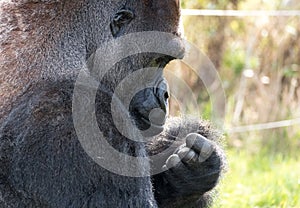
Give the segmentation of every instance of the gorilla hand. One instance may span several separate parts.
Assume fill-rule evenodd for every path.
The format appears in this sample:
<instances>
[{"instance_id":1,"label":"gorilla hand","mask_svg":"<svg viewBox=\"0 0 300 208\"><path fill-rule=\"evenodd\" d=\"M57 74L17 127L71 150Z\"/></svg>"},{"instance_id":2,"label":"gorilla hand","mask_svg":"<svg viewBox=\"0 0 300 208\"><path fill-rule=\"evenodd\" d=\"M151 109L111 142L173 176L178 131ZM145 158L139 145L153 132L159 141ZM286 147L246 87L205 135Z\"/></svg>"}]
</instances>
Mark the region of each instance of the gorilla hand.
<instances>
[{"instance_id":1,"label":"gorilla hand","mask_svg":"<svg viewBox=\"0 0 300 208\"><path fill-rule=\"evenodd\" d=\"M216 154L217 154L216 150L217 146L215 144L199 134L191 133L185 139L186 143L182 145L176 150L174 154L167 159L166 164L163 168L166 169L166 177L170 179L174 188L178 189L178 192L181 192L181 189L186 187L186 191L193 192L204 193L208 191L213 188L216 184L218 180L221 170L220 160Z\"/></svg>"},{"instance_id":2,"label":"gorilla hand","mask_svg":"<svg viewBox=\"0 0 300 208\"><path fill-rule=\"evenodd\" d=\"M156 193L160 207L206 207L210 202L209 198L211 194L207 193L215 187L220 177L223 168L221 152L217 144L213 141L207 139L201 135L196 133L191 133L186 136L185 143L177 148L174 153L166 161L165 165L163 166L164 172L154 177L154 180L158 180L160 185L156 189Z\"/></svg>"}]
</instances>

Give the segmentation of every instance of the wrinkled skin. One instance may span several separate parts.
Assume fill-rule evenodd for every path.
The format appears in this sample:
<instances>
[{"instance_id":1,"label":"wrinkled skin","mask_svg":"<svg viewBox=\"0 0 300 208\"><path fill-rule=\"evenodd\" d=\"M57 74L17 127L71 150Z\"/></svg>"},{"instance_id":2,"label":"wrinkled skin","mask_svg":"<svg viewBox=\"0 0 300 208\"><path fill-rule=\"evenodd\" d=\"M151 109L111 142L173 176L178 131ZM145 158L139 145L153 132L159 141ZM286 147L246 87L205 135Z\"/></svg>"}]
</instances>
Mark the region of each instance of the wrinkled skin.
<instances>
[{"instance_id":1,"label":"wrinkled skin","mask_svg":"<svg viewBox=\"0 0 300 208\"><path fill-rule=\"evenodd\" d=\"M86 154L79 141L74 128L72 113L72 99L75 81L81 68L86 66L87 61L101 44L130 33L146 31L162 31L178 36L179 2L175 0L145 0L141 1L127 0L106 1L88 0L69 1L65 0L57 1L52 0L44 1L23 0L0 2L1 17L0 86L0 207L22 208L93 207L204 207L211 203L213 189L219 180L224 164L224 156L219 144L219 135L205 123L192 119L161 119L160 114L157 124L164 131L154 137L147 143L134 142L121 135L115 127L111 115L111 94L99 89L95 100L97 121L106 139L119 151L131 155L144 157L164 152L158 161L149 160L148 164L141 164L141 168L150 168L159 166L166 171L151 177L141 177L137 178L121 176L108 171L97 164ZM139 54L124 59L106 73L99 83L110 92L127 76L135 70L148 66L157 67L158 74L166 64L175 57L162 56L161 54ZM163 112L167 105L167 95L164 87L159 85L154 87L162 90L148 89L137 94L130 106L130 115L139 129L147 128L149 120L148 115L152 108L161 108ZM165 85L162 76L157 78L158 83ZM174 141L177 147L166 150ZM182 48L178 48L178 54L182 54ZM173 138L179 135L181 131L178 141ZM147 105L141 105L147 101Z\"/></svg>"}]
</instances>

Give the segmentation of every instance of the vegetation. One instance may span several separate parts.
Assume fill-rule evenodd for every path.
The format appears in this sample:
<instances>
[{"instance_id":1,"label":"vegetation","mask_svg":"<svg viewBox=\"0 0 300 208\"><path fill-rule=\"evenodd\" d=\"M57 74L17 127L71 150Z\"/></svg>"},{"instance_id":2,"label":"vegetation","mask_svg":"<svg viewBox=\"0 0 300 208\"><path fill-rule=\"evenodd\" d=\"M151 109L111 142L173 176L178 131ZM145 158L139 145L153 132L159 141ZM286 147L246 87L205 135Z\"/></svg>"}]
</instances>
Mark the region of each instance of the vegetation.
<instances>
[{"instance_id":1,"label":"vegetation","mask_svg":"<svg viewBox=\"0 0 300 208\"><path fill-rule=\"evenodd\" d=\"M227 112L225 118L226 139L228 155L229 169L220 187L220 197L215 207L242 208L265 207L300 207L300 125L295 125L279 128L275 128L257 131L246 131L238 133L230 131L236 127L291 119L300 118L300 17L248 17L242 18L232 17L186 16L183 19L186 38L195 45L209 57L216 67L221 77L227 98ZM297 0L282 1L278 0L183 0L183 8L196 9L241 9L245 10L256 9L300 9L300 5ZM188 108L189 112L200 111L202 116L209 119L211 114L210 96L195 75L186 69L177 73L186 81L197 96L199 109ZM175 101L171 101L171 113L176 113L179 108ZM178 100L185 100L184 93L179 94Z\"/></svg>"},{"instance_id":2,"label":"vegetation","mask_svg":"<svg viewBox=\"0 0 300 208\"><path fill-rule=\"evenodd\" d=\"M256 153L252 153L246 150L242 150L240 151L232 148L228 151L228 155L230 168L220 188L220 197L214 207L217 208L221 207L236 208L250 208L263 207L268 208L272 207L276 208L280 207L285 208L296 207L294 208L300 207L300 167L299 158L295 157L288 157L281 153L271 154L266 150L261 150Z\"/></svg>"}]
</instances>

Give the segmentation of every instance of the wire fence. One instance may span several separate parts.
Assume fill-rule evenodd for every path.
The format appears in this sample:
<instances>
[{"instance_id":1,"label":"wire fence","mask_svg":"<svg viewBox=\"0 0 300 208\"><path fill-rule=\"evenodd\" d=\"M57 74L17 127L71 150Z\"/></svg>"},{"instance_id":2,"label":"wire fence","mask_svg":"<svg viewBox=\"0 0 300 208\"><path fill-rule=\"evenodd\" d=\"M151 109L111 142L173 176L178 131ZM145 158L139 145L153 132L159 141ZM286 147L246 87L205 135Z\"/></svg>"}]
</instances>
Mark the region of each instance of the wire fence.
<instances>
[{"instance_id":1,"label":"wire fence","mask_svg":"<svg viewBox=\"0 0 300 208\"><path fill-rule=\"evenodd\" d=\"M255 17L264 16L279 16L283 17L296 16L300 17L300 10L206 10L188 9L183 9L182 11L182 15L187 16L220 16L239 17L247 17L251 16Z\"/></svg>"},{"instance_id":2,"label":"wire fence","mask_svg":"<svg viewBox=\"0 0 300 208\"><path fill-rule=\"evenodd\" d=\"M187 9L182 9L182 16L209 16L242 17L263 17L270 16L279 17L300 17L300 10L207 10ZM239 133L249 132L254 131L259 131L280 128L289 127L297 125L300 125L300 118L296 118L294 119L271 122L249 125L242 126L230 127L226 129L226 132L230 134Z\"/></svg>"},{"instance_id":3,"label":"wire fence","mask_svg":"<svg viewBox=\"0 0 300 208\"><path fill-rule=\"evenodd\" d=\"M295 118L297 119L279 121L275 122L264 123L251 125L242 126L234 127L227 129L226 132L230 134L235 133L240 133L254 131L258 131L272 129L279 128L288 127L296 125L300 125L300 118Z\"/></svg>"}]
</instances>

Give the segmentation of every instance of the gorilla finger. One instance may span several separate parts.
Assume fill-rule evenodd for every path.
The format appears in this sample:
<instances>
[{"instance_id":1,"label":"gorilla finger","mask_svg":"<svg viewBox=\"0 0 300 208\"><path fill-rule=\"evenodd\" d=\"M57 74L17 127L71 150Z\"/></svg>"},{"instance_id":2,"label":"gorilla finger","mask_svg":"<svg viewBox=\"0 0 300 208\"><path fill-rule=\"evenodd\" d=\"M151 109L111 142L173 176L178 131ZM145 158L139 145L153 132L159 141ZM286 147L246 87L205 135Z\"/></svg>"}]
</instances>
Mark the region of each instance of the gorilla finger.
<instances>
[{"instance_id":1,"label":"gorilla finger","mask_svg":"<svg viewBox=\"0 0 300 208\"><path fill-rule=\"evenodd\" d=\"M186 136L186 145L187 147L192 148L200 152L204 141L207 139L205 138L201 135L196 133L191 133Z\"/></svg>"},{"instance_id":2,"label":"gorilla finger","mask_svg":"<svg viewBox=\"0 0 300 208\"><path fill-rule=\"evenodd\" d=\"M214 150L213 143L201 135L196 133L192 133L186 136L186 146L190 148L191 148L197 152L198 152L201 157L206 159L211 155Z\"/></svg>"},{"instance_id":3,"label":"gorilla finger","mask_svg":"<svg viewBox=\"0 0 300 208\"><path fill-rule=\"evenodd\" d=\"M196 153L194 153L196 152L187 147L183 147L185 148L180 149L178 153L177 153L182 161L185 162L192 161L190 160L196 161L198 157Z\"/></svg>"},{"instance_id":4,"label":"gorilla finger","mask_svg":"<svg viewBox=\"0 0 300 208\"><path fill-rule=\"evenodd\" d=\"M169 169L181 163L181 161L178 155L176 154L171 155L167 160L166 163L166 167Z\"/></svg>"},{"instance_id":5,"label":"gorilla finger","mask_svg":"<svg viewBox=\"0 0 300 208\"><path fill-rule=\"evenodd\" d=\"M199 159L200 157L205 160L209 157L210 157L214 150L214 146L213 146L212 142L211 142L208 140L206 140L203 144L203 145L199 154Z\"/></svg>"}]
</instances>

